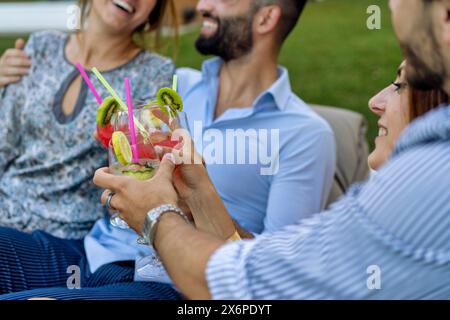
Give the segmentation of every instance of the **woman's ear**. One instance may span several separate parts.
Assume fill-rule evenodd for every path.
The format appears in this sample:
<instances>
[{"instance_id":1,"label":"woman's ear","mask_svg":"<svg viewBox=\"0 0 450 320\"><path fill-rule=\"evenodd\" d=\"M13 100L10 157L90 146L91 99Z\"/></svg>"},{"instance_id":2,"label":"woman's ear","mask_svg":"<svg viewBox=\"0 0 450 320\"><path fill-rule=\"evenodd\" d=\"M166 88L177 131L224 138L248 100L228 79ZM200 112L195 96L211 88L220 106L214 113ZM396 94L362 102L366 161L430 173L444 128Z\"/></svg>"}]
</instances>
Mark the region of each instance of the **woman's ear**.
<instances>
[{"instance_id":1,"label":"woman's ear","mask_svg":"<svg viewBox=\"0 0 450 320\"><path fill-rule=\"evenodd\" d=\"M450 1L448 0L447 0L440 3L440 12L438 20L439 24L441 24L442 35L442 39L446 45L450 45Z\"/></svg>"},{"instance_id":2,"label":"woman's ear","mask_svg":"<svg viewBox=\"0 0 450 320\"><path fill-rule=\"evenodd\" d=\"M442 34L444 42L448 45L450 44L450 9L447 13L447 17L446 20L443 25L443 32Z\"/></svg>"},{"instance_id":3,"label":"woman's ear","mask_svg":"<svg viewBox=\"0 0 450 320\"><path fill-rule=\"evenodd\" d=\"M281 19L281 8L275 4L271 6L266 6L260 9L256 16L256 31L260 34L265 34L270 33L275 31Z\"/></svg>"}]
</instances>

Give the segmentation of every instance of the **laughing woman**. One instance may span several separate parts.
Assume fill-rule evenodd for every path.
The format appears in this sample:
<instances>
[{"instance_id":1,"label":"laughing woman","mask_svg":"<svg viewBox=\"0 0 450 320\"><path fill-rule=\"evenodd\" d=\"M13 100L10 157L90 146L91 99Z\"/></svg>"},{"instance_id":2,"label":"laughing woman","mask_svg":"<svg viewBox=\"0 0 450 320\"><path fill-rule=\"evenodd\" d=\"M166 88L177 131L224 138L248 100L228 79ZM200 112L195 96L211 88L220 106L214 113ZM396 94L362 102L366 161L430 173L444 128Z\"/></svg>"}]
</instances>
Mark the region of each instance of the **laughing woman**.
<instances>
[{"instance_id":1,"label":"laughing woman","mask_svg":"<svg viewBox=\"0 0 450 320\"><path fill-rule=\"evenodd\" d=\"M134 262L111 258L98 262L106 256L95 251L102 235L91 233L91 239L99 235L98 241L86 248L83 240L69 240L83 238L104 213L104 208L97 204L100 193L91 182L95 169L107 164L107 153L92 136L96 126L96 100L82 80L75 66L78 61L88 69L96 66L111 84L124 97L123 79L128 76L133 84L133 98L145 101L154 97L158 88L170 85L175 66L171 60L145 50L138 43L144 43L146 39L153 39L154 48L157 44L163 21L173 21L176 28L173 0L82 0L80 4L83 28L77 33L43 32L32 34L24 50L33 63L30 72L19 82L3 88L0 93L0 111L3 115L0 130L0 299L20 299L37 289L46 291L45 295L55 298L126 299L173 298L179 296L171 287L144 282L134 282ZM82 290L67 290L67 269L71 266L78 266ZM109 94L90 73L91 79L103 98ZM97 258L94 268L91 259Z\"/></svg>"},{"instance_id":2,"label":"laughing woman","mask_svg":"<svg viewBox=\"0 0 450 320\"><path fill-rule=\"evenodd\" d=\"M406 127L413 121L431 110L449 102L449 96L442 90L438 89L423 91L416 89L408 84L406 80L405 68L407 62L403 61L397 71L397 75L395 81L375 95L369 102L369 109L379 117L378 125L379 129L379 134L375 141L375 148L369 156L368 161L369 167L376 172L388 161L400 136Z\"/></svg>"},{"instance_id":3,"label":"laughing woman","mask_svg":"<svg viewBox=\"0 0 450 320\"><path fill-rule=\"evenodd\" d=\"M137 99L147 99L153 97L157 88L170 83L174 68L172 61L144 50L136 44L133 38L144 37L147 32L160 30L161 21L170 9L170 1L127 1L111 0L91 1L80 1L85 29L73 35L57 32L42 32L31 35L25 50L33 63L29 74L18 83L6 87L0 98L0 108L2 115L2 125L0 129L0 226L6 226L28 232L39 229L63 238L80 238L88 232L103 210L96 204L99 194L91 182L94 170L100 166L106 164L107 158L105 152L91 136L95 129L96 101L81 78L74 64L79 61L88 69L94 66L101 70L108 81L117 89L122 91L124 76L130 77L134 88L133 96ZM90 77L104 98L108 95L99 82Z\"/></svg>"}]
</instances>

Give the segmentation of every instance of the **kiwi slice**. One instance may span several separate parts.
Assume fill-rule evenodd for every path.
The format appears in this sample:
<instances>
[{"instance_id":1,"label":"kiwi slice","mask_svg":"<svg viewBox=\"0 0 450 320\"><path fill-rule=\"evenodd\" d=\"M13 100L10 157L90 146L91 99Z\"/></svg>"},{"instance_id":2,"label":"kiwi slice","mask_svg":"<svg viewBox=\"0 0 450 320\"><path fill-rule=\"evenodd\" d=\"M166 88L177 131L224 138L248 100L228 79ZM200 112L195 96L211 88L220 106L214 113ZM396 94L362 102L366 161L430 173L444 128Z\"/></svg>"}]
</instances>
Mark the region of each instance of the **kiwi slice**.
<instances>
[{"instance_id":1,"label":"kiwi slice","mask_svg":"<svg viewBox=\"0 0 450 320\"><path fill-rule=\"evenodd\" d=\"M105 99L102 104L97 111L96 121L98 126L102 128L103 128L109 124L110 124L113 114L117 112L119 109L119 105L116 100L112 97L110 96Z\"/></svg>"},{"instance_id":2,"label":"kiwi slice","mask_svg":"<svg viewBox=\"0 0 450 320\"><path fill-rule=\"evenodd\" d=\"M164 124L164 122L152 112L150 112L150 120L154 127L155 128L161 128Z\"/></svg>"},{"instance_id":3,"label":"kiwi slice","mask_svg":"<svg viewBox=\"0 0 450 320\"><path fill-rule=\"evenodd\" d=\"M157 99L158 103L161 107L166 106L168 106L172 112L176 115L178 112L182 112L183 110L183 103L181 98L179 94L174 90L166 87L167 88L162 88L158 91L157 95ZM161 108L166 114L167 112L164 108Z\"/></svg>"},{"instance_id":4,"label":"kiwi slice","mask_svg":"<svg viewBox=\"0 0 450 320\"><path fill-rule=\"evenodd\" d=\"M144 168L146 169L136 170L138 171L130 170L125 170L121 173L125 176L129 176L135 178L136 180L140 180L143 181L151 179L154 175L155 174L155 170L152 168Z\"/></svg>"}]
</instances>

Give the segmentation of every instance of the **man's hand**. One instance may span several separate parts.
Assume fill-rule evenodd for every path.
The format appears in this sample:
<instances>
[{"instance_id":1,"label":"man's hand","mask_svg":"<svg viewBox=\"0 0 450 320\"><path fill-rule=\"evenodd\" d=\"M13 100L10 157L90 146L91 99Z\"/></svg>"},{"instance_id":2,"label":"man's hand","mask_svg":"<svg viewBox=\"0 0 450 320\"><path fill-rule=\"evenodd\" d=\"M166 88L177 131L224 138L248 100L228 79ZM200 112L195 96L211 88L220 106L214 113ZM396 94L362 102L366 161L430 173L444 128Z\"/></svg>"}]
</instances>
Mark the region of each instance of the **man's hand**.
<instances>
[{"instance_id":1,"label":"man's hand","mask_svg":"<svg viewBox=\"0 0 450 320\"><path fill-rule=\"evenodd\" d=\"M15 44L15 48L6 50L2 57L0 59L0 88L4 87L7 85L20 81L22 77L28 74L31 66L31 60L23 50L25 46L25 43L23 39L18 39Z\"/></svg>"},{"instance_id":2,"label":"man's hand","mask_svg":"<svg viewBox=\"0 0 450 320\"><path fill-rule=\"evenodd\" d=\"M177 205L178 201L178 196L173 184L172 177L175 166L173 156L168 154L163 158L155 176L151 180L145 181L141 181L128 177L123 177L115 176L110 173L108 168L98 169L94 177L94 184L106 190L102 196L102 203L104 204L108 195L112 192L116 193L111 200L111 206L118 210L124 219L132 229L139 233L141 232L147 214L149 210L165 204L170 204Z\"/></svg>"},{"instance_id":3,"label":"man's hand","mask_svg":"<svg viewBox=\"0 0 450 320\"><path fill-rule=\"evenodd\" d=\"M176 129L171 138L180 141L178 145L172 148L158 146L154 147L158 155L162 158L164 154L171 153L175 160L177 166L174 172L173 182L182 200L188 203L197 195L205 192L205 188L214 188L204 164L204 162L200 154L196 152L193 142L188 132L183 129L180 130Z\"/></svg>"},{"instance_id":4,"label":"man's hand","mask_svg":"<svg viewBox=\"0 0 450 320\"><path fill-rule=\"evenodd\" d=\"M178 203L185 203L190 210L197 229L217 236L222 239L228 239L236 230L235 224L228 213L209 176L204 164L202 157L196 151L188 132L185 130L175 130L171 138L181 141L175 148L163 148L159 147L155 148L158 154L167 152L171 152L177 165L173 173L173 183L177 191L181 201Z\"/></svg>"}]
</instances>

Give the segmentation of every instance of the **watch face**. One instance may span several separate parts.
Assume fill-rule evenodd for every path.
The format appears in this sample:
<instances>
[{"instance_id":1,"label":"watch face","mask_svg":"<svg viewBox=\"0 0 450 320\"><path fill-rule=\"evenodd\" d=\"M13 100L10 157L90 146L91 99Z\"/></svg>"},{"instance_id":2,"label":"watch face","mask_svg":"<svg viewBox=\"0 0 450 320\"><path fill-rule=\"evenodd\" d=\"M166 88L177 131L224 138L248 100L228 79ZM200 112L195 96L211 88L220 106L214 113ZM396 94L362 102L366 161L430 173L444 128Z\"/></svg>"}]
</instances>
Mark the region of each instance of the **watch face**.
<instances>
[{"instance_id":1,"label":"watch face","mask_svg":"<svg viewBox=\"0 0 450 320\"><path fill-rule=\"evenodd\" d=\"M151 222L153 220L151 220L149 215L147 215L145 219L144 224L142 229L142 233L144 234L148 234L149 230L150 232Z\"/></svg>"},{"instance_id":2,"label":"watch face","mask_svg":"<svg viewBox=\"0 0 450 320\"><path fill-rule=\"evenodd\" d=\"M147 240L152 246L154 238L153 240L155 230L157 227L158 221L161 215L167 212L173 211L179 214L187 220L181 210L176 207L172 205L163 205L163 206L153 209L149 211L145 220L144 225L142 232L143 238Z\"/></svg>"},{"instance_id":3,"label":"watch face","mask_svg":"<svg viewBox=\"0 0 450 320\"><path fill-rule=\"evenodd\" d=\"M141 245L150 245L150 243L148 237L147 237L143 235L137 239L137 243Z\"/></svg>"},{"instance_id":4,"label":"watch face","mask_svg":"<svg viewBox=\"0 0 450 320\"><path fill-rule=\"evenodd\" d=\"M153 245L153 236L154 229L156 225L160 215L160 211L155 211L153 212L148 214L145 221L144 226L144 232L143 236L147 241L150 245Z\"/></svg>"}]
</instances>

